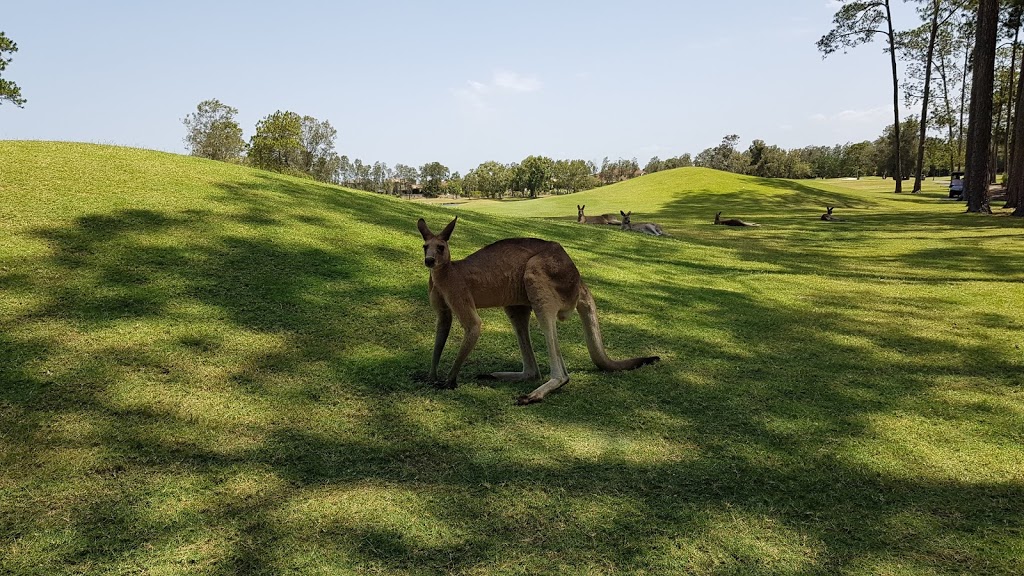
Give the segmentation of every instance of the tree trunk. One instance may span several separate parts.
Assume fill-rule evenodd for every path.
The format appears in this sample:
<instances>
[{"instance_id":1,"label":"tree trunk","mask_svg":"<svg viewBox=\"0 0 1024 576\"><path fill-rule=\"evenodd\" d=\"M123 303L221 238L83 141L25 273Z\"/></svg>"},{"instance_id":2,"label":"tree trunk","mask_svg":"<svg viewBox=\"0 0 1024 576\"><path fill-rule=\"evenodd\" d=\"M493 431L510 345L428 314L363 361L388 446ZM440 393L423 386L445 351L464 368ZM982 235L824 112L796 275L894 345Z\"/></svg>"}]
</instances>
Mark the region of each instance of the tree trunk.
<instances>
[{"instance_id":1,"label":"tree trunk","mask_svg":"<svg viewBox=\"0 0 1024 576\"><path fill-rule=\"evenodd\" d=\"M966 95L967 79L967 74L970 63L970 56L973 49L969 38L964 53L964 60L962 72L961 93L958 133L957 152L958 163L962 159L966 159L967 154L964 149L965 140L964 127L965 108L967 105ZM963 165L958 165L959 168L963 168ZM974 91L972 86L972 96Z\"/></svg>"},{"instance_id":2,"label":"tree trunk","mask_svg":"<svg viewBox=\"0 0 1024 576\"><path fill-rule=\"evenodd\" d=\"M994 64L999 11L998 0L980 0L978 10L977 32L975 46L972 97L968 134L969 156L966 163L965 195L968 203L967 212L991 213L988 198L988 179L990 143L992 135L992 117Z\"/></svg>"},{"instance_id":3,"label":"tree trunk","mask_svg":"<svg viewBox=\"0 0 1024 576\"><path fill-rule=\"evenodd\" d=\"M949 96L948 77L945 64L945 56L941 54L936 66L942 85L942 92L945 115L944 119L946 124L947 134L946 148L949 154L949 171L951 175L955 168L955 154L953 146L954 142L954 126L952 109Z\"/></svg>"},{"instance_id":4,"label":"tree trunk","mask_svg":"<svg viewBox=\"0 0 1024 576\"><path fill-rule=\"evenodd\" d=\"M1008 168L1007 201L1004 208L1016 208L1013 216L1024 216L1024 202L1020 202L1024 195L1024 114L1020 114L1024 106L1024 70L1018 79L1018 85L1016 93L1016 106L1017 112L1013 125L1013 134L1011 146L1011 160Z\"/></svg>"},{"instance_id":5,"label":"tree trunk","mask_svg":"<svg viewBox=\"0 0 1024 576\"><path fill-rule=\"evenodd\" d=\"M926 58L926 68L920 122L919 139L915 180L912 193L921 192L927 124L927 116L929 100L931 72L934 50L939 24L940 0L933 0L933 11L928 48Z\"/></svg>"},{"instance_id":6,"label":"tree trunk","mask_svg":"<svg viewBox=\"0 0 1024 576\"><path fill-rule=\"evenodd\" d=\"M1019 26L1015 31L1011 61L1010 74L1008 85L1008 93L1005 106L1006 110L1005 139L1004 145L1005 149L1005 169L1008 177L1010 168L1011 146L1011 138L1013 115L1013 106L1015 93L1014 84L1016 69L1016 58L1018 46L1019 30Z\"/></svg>"},{"instance_id":7,"label":"tree trunk","mask_svg":"<svg viewBox=\"0 0 1024 576\"><path fill-rule=\"evenodd\" d=\"M886 18L887 18L889 50L891 58L892 79L893 83L894 121L894 128L895 174L895 193L902 193L902 187L903 171L901 161L901 146L900 129L899 106L899 91L897 71L897 59L895 45L895 34L893 29L891 13L889 1L885 0Z\"/></svg>"}]
</instances>

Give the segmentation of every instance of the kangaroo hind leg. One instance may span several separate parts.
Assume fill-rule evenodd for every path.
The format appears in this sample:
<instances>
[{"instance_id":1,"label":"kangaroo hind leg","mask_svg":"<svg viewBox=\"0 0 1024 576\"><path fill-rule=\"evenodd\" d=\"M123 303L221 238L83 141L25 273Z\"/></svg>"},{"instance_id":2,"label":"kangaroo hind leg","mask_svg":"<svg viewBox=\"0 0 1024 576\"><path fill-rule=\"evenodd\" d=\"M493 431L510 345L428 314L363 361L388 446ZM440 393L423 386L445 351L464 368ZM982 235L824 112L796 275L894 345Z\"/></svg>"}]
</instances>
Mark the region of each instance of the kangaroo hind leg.
<instances>
[{"instance_id":1,"label":"kangaroo hind leg","mask_svg":"<svg viewBox=\"0 0 1024 576\"><path fill-rule=\"evenodd\" d=\"M519 398L516 403L523 405L542 401L549 393L569 382L569 376L559 347L557 331L557 312L537 309L537 316L544 334L549 354L550 370L549 379L530 393Z\"/></svg>"},{"instance_id":2,"label":"kangaroo hind leg","mask_svg":"<svg viewBox=\"0 0 1024 576\"><path fill-rule=\"evenodd\" d=\"M529 306L508 306L504 309L515 331L522 358L523 368L522 372L494 372L487 375L492 378L509 381L522 381L536 379L539 375L539 370L536 358L533 350L529 332L529 323L532 310Z\"/></svg>"},{"instance_id":3,"label":"kangaroo hind leg","mask_svg":"<svg viewBox=\"0 0 1024 576\"><path fill-rule=\"evenodd\" d=\"M559 346L557 330L557 320L564 319L574 310L579 294L579 274L568 255L560 251L537 256L528 266L524 278L527 294L545 337L549 355L550 375L548 380L530 393L519 398L517 403L521 405L542 401L550 392L559 388L570 380Z\"/></svg>"}]
</instances>

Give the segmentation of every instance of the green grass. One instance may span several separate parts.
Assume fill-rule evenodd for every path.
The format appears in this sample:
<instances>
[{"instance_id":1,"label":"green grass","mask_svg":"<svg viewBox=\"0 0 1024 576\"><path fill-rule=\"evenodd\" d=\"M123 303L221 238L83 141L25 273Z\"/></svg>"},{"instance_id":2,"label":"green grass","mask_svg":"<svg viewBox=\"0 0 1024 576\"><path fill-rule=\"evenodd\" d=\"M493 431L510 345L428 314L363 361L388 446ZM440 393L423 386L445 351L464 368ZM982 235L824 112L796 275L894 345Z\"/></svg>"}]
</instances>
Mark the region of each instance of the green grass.
<instances>
[{"instance_id":1,"label":"green grass","mask_svg":"<svg viewBox=\"0 0 1024 576\"><path fill-rule=\"evenodd\" d=\"M1024 558L1023 222L1004 216L967 215L933 183L920 195L892 195L887 182L761 180L697 169L670 171L575 195L505 203L471 202L454 210L390 199L229 165L149 151L77 144L0 142L0 573L607 574L1014 574ZM532 386L476 382L472 374L518 366L516 341L501 311L484 311L484 333L456 391L429 390L411 377L428 366L433 325L415 220L422 215L436 228L455 214L461 216L451 243L456 258L504 236L528 235L558 240L573 256L596 297L607 344L613 356L659 354L664 362L629 373L601 374L589 363L577 318L559 325L572 382L541 404L520 409L512 401ZM574 223L577 202L593 214L622 209L663 224L672 238L654 238ZM709 224L716 210L765 226L738 230ZM827 202L846 223L819 222ZM534 343L543 359L543 339L535 328Z\"/></svg>"}]
</instances>

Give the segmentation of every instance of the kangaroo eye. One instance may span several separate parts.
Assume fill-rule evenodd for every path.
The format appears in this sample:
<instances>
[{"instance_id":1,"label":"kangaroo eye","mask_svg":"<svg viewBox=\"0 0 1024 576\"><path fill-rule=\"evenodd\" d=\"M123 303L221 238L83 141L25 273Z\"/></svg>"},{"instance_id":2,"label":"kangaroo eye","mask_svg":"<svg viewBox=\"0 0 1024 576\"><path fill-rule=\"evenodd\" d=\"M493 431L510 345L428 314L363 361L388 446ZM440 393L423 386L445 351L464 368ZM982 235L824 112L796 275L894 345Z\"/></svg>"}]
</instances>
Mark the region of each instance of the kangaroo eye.
<instances>
[{"instance_id":1,"label":"kangaroo eye","mask_svg":"<svg viewBox=\"0 0 1024 576\"><path fill-rule=\"evenodd\" d=\"M440 253L444 251L445 247L442 245L440 246L438 246L437 251Z\"/></svg>"}]
</instances>

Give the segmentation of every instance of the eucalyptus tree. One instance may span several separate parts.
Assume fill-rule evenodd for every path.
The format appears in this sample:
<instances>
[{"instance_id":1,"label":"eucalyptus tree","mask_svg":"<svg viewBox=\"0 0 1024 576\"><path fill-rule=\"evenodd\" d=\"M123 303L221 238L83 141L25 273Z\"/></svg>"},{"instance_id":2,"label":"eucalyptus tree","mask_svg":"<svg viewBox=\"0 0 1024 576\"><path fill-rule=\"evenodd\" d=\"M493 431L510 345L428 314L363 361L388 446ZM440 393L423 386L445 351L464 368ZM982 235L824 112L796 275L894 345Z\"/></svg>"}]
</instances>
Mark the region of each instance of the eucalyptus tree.
<instances>
[{"instance_id":1,"label":"eucalyptus tree","mask_svg":"<svg viewBox=\"0 0 1024 576\"><path fill-rule=\"evenodd\" d=\"M327 182L336 180L336 174L340 165L340 159L335 150L335 143L337 132L327 120L320 121L311 116L302 116L300 124L300 143L301 147L300 156L300 169L317 180Z\"/></svg>"},{"instance_id":2,"label":"eucalyptus tree","mask_svg":"<svg viewBox=\"0 0 1024 576\"><path fill-rule=\"evenodd\" d=\"M493 161L488 161L481 164L467 174L467 179L470 179L476 189L483 195L487 197L501 199L511 185L512 176L511 169L506 165Z\"/></svg>"},{"instance_id":3,"label":"eucalyptus tree","mask_svg":"<svg viewBox=\"0 0 1024 576\"><path fill-rule=\"evenodd\" d=\"M896 53L896 36L893 26L889 0L854 1L842 0L843 3L833 17L834 28L821 38L816 45L825 57L841 50L846 50L872 41L877 34L884 35L887 44L885 49L890 55L893 87L894 147L898 150L900 139L899 87ZM895 193L902 193L902 179L898 177L895 181ZM896 154L896 174L902 174L902 167L899 163L900 155Z\"/></svg>"},{"instance_id":4,"label":"eucalyptus tree","mask_svg":"<svg viewBox=\"0 0 1024 576\"><path fill-rule=\"evenodd\" d=\"M443 183L449 178L450 174L449 168L438 162L431 162L421 166L420 171L424 196L433 197L441 195Z\"/></svg>"},{"instance_id":5,"label":"eucalyptus tree","mask_svg":"<svg viewBox=\"0 0 1024 576\"><path fill-rule=\"evenodd\" d=\"M531 198L535 198L547 188L550 182L554 161L550 158L543 156L537 156L531 155L524 159L517 167L517 181L522 188L528 191Z\"/></svg>"},{"instance_id":6,"label":"eucalyptus tree","mask_svg":"<svg viewBox=\"0 0 1024 576\"><path fill-rule=\"evenodd\" d=\"M0 105L6 100L17 106L23 108L27 100L22 96L20 87L15 83L0 76ZM0 31L0 72L3 72L12 60L12 56L5 56L5 54L12 54L18 51L17 44L10 39L4 32Z\"/></svg>"},{"instance_id":7,"label":"eucalyptus tree","mask_svg":"<svg viewBox=\"0 0 1024 576\"><path fill-rule=\"evenodd\" d=\"M998 0L980 0L978 4L973 68L971 101L968 130L966 163L965 190L968 212L991 213L988 197L990 141L992 132L992 122L994 67L998 28L999 4Z\"/></svg>"},{"instance_id":8,"label":"eucalyptus tree","mask_svg":"<svg viewBox=\"0 0 1024 576\"><path fill-rule=\"evenodd\" d=\"M419 176L419 171L414 167L399 163L395 165L393 175L399 192L409 191L416 183Z\"/></svg>"},{"instance_id":9,"label":"eucalyptus tree","mask_svg":"<svg viewBox=\"0 0 1024 576\"><path fill-rule=\"evenodd\" d=\"M245 150L246 145L242 137L242 129L235 119L238 110L215 99L209 99L199 103L195 112L186 116L182 121L187 130L184 141L191 155L220 161L235 161L240 159Z\"/></svg>"},{"instance_id":10,"label":"eucalyptus tree","mask_svg":"<svg viewBox=\"0 0 1024 576\"><path fill-rule=\"evenodd\" d=\"M302 117L293 112L280 110L263 118L257 123L255 134L250 138L248 159L250 164L258 168L281 172L291 171L302 172L302 156L303 152L302 133Z\"/></svg>"}]
</instances>

